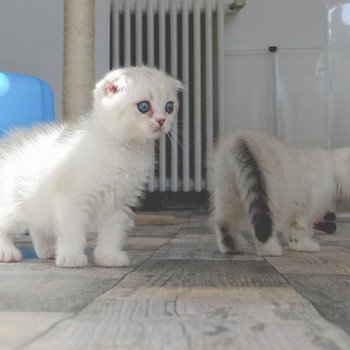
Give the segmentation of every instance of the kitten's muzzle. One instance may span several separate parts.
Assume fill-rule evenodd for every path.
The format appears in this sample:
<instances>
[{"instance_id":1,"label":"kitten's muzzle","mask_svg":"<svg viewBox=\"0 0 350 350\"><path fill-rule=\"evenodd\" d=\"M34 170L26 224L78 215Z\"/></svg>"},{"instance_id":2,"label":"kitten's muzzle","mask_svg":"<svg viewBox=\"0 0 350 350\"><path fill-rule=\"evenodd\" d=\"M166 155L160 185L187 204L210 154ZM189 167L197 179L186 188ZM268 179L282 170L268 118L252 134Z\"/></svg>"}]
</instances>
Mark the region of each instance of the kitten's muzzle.
<instances>
[{"instance_id":1,"label":"kitten's muzzle","mask_svg":"<svg viewBox=\"0 0 350 350\"><path fill-rule=\"evenodd\" d=\"M159 119L157 119L157 122L161 128L164 124L165 122L165 119L163 118Z\"/></svg>"},{"instance_id":2,"label":"kitten's muzzle","mask_svg":"<svg viewBox=\"0 0 350 350\"><path fill-rule=\"evenodd\" d=\"M162 131L162 126L153 126L152 129L153 132L157 132Z\"/></svg>"}]
</instances>

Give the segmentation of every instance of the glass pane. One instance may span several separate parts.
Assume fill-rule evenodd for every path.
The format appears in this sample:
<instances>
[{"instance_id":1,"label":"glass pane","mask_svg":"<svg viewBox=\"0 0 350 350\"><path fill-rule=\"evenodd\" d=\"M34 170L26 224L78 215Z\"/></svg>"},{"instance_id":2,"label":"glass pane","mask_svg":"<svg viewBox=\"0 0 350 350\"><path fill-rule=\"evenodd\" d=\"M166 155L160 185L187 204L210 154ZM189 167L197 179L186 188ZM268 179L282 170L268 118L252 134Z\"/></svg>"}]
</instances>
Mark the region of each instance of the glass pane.
<instances>
[{"instance_id":1,"label":"glass pane","mask_svg":"<svg viewBox=\"0 0 350 350\"><path fill-rule=\"evenodd\" d=\"M277 98L277 118L279 139L291 145L304 146L327 146L327 129L326 96L324 65L324 51L316 49L303 49L299 50L295 49L287 50L280 50L276 52L276 68L277 72L276 76Z\"/></svg>"},{"instance_id":2,"label":"glass pane","mask_svg":"<svg viewBox=\"0 0 350 350\"><path fill-rule=\"evenodd\" d=\"M276 135L276 128L274 102L274 66L273 57L269 52L253 51L246 52L226 53L226 94L225 98L226 128L228 132L233 132L240 128L249 128L256 129L271 135Z\"/></svg>"},{"instance_id":3,"label":"glass pane","mask_svg":"<svg viewBox=\"0 0 350 350\"><path fill-rule=\"evenodd\" d=\"M331 145L334 147L349 146L350 114L350 101L349 97L350 85L350 1L327 1L328 9L328 34L329 82L329 114L332 140Z\"/></svg>"}]
</instances>

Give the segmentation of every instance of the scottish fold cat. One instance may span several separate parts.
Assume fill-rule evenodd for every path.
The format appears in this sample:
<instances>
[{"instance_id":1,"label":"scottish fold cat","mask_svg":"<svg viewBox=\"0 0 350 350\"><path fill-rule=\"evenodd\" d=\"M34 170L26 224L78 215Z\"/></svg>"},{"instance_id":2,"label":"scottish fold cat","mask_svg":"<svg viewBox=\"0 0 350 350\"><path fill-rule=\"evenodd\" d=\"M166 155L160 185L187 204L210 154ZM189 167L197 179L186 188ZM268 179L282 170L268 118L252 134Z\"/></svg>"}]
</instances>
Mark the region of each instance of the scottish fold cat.
<instances>
[{"instance_id":1,"label":"scottish fold cat","mask_svg":"<svg viewBox=\"0 0 350 350\"><path fill-rule=\"evenodd\" d=\"M179 81L156 69L144 67L131 67L111 71L97 84L93 93L94 102L92 112L75 122L61 125L45 125L14 131L0 143L0 262L16 262L21 260L21 252L13 245L13 236L27 229L33 240L35 251L40 258L55 258L57 266L68 267L81 267L87 265L87 257L84 252L87 232L97 232L96 248L94 250L95 263L102 266L126 266L129 261L126 253L122 251L122 245L128 228L132 223L132 207L136 206L142 193L144 185L153 166L153 157L154 141L169 131L177 115L178 105L177 95L182 86Z\"/></svg>"},{"instance_id":2,"label":"scottish fold cat","mask_svg":"<svg viewBox=\"0 0 350 350\"><path fill-rule=\"evenodd\" d=\"M277 256L282 255L282 250L277 238L277 232L282 232L285 236L290 248L296 251L314 252L319 250L319 244L312 239L314 222L323 217L324 213L330 208L335 198L350 197L350 148L343 148L330 151L319 149L306 149L289 147L273 138L254 131L240 131L226 138L219 144L214 157L212 187L212 200L214 209L212 219L220 250L225 253L238 252L243 249L239 239L239 234L246 229L253 231L255 235L258 254Z\"/></svg>"}]
</instances>

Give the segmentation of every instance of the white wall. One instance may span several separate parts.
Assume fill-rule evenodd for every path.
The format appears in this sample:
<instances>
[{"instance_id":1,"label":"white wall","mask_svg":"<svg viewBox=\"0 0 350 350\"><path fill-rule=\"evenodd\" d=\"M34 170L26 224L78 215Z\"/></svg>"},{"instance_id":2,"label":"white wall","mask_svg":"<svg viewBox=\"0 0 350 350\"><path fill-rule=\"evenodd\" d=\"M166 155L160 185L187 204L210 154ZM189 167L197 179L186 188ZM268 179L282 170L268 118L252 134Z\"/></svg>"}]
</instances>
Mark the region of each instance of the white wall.
<instances>
[{"instance_id":1,"label":"white wall","mask_svg":"<svg viewBox=\"0 0 350 350\"><path fill-rule=\"evenodd\" d=\"M48 82L51 86L54 93L56 118L61 121L62 115L62 90L63 68L63 33L64 23L63 19L64 7L64 0L0 0L0 71L9 71L37 76ZM109 68L109 20L108 9L110 0L96 0L96 7L95 45L96 57L95 74L98 80Z\"/></svg>"},{"instance_id":2,"label":"white wall","mask_svg":"<svg viewBox=\"0 0 350 350\"><path fill-rule=\"evenodd\" d=\"M226 16L226 51L235 50L267 49L268 46L275 45L281 48L299 48L322 47L326 44L326 33L324 5L324 0L246 0L246 6L236 15L230 15Z\"/></svg>"},{"instance_id":3,"label":"white wall","mask_svg":"<svg viewBox=\"0 0 350 350\"><path fill-rule=\"evenodd\" d=\"M350 126L350 101L349 97L350 89L350 1L328 0L327 3L328 7L329 19L328 58L330 66L329 82L329 121L332 131L332 146L350 146L350 140L349 136Z\"/></svg>"},{"instance_id":4,"label":"white wall","mask_svg":"<svg viewBox=\"0 0 350 350\"><path fill-rule=\"evenodd\" d=\"M227 129L232 131L238 128L255 128L276 136L285 142L307 146L318 145L327 146L326 80L323 67L324 63L327 27L324 2L319 0L247 0L246 5L237 15L226 15L226 101ZM277 46L277 50L274 54L268 51L268 46Z\"/></svg>"},{"instance_id":5,"label":"white wall","mask_svg":"<svg viewBox=\"0 0 350 350\"><path fill-rule=\"evenodd\" d=\"M0 0L0 71L9 71L37 76L48 82L53 87L55 102L55 110L56 116L60 116L62 111L61 103L62 89L63 47L63 0Z\"/></svg>"}]
</instances>

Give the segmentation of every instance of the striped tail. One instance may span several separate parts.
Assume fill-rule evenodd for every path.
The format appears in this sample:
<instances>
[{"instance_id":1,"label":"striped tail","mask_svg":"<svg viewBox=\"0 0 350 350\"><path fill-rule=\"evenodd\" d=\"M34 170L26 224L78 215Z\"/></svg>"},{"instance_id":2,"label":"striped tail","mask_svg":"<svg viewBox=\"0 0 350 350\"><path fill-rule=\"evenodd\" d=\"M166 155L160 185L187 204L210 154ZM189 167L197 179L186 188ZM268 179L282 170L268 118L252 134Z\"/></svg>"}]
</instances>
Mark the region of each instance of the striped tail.
<instances>
[{"instance_id":1,"label":"striped tail","mask_svg":"<svg viewBox=\"0 0 350 350\"><path fill-rule=\"evenodd\" d=\"M246 205L248 212L248 216L250 219L255 232L255 235L259 242L265 243L273 233L273 224L269 204L266 182L263 173L255 156L247 143L244 139L239 138L235 144L234 149L236 164L239 190Z\"/></svg>"}]
</instances>

